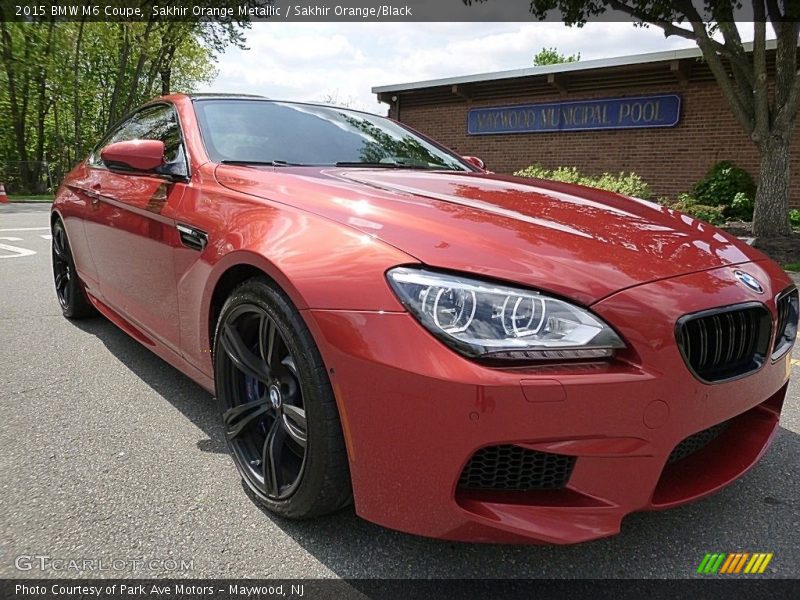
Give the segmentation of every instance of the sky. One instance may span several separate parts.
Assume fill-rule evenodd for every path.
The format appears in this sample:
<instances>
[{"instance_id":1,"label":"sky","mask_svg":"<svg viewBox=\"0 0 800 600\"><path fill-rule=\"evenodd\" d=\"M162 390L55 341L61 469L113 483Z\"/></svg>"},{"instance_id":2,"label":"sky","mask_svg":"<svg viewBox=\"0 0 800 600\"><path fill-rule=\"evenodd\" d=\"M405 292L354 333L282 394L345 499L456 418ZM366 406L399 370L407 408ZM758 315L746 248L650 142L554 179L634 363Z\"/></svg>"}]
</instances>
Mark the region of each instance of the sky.
<instances>
[{"instance_id":1,"label":"sky","mask_svg":"<svg viewBox=\"0 0 800 600\"><path fill-rule=\"evenodd\" d=\"M582 28L568 27L560 23L294 23L260 22L247 31L247 50L229 49L218 60L219 74L213 83L200 91L261 94L275 99L331 102L382 114L386 114L386 105L379 104L370 89L375 86L529 67L535 54L544 47L555 47L563 54L581 53L581 61L691 47L694 42L676 37L666 38L657 27L641 28L622 22L590 23ZM751 28L742 28L743 39L753 39Z\"/></svg>"}]
</instances>

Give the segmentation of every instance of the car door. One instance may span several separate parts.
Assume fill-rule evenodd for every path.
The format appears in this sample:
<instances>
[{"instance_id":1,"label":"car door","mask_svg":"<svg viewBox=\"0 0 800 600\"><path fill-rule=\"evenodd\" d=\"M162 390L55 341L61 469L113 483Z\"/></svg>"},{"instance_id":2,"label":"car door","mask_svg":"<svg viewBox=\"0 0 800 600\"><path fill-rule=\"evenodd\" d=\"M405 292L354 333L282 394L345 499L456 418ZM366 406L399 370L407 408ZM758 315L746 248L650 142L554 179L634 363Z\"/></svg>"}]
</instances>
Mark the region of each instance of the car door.
<instances>
[{"instance_id":1,"label":"car door","mask_svg":"<svg viewBox=\"0 0 800 600\"><path fill-rule=\"evenodd\" d=\"M139 139L162 140L165 145L165 160L173 176L112 170L105 165L100 156L100 146L89 160L92 201L85 218L85 229L92 258L97 270L100 290L104 302L148 335L175 352L180 353L179 313L174 265L174 250L179 241L174 215L186 188L188 169L179 122L175 109L171 104L148 105L133 115L105 140L103 146L115 142Z\"/></svg>"}]
</instances>

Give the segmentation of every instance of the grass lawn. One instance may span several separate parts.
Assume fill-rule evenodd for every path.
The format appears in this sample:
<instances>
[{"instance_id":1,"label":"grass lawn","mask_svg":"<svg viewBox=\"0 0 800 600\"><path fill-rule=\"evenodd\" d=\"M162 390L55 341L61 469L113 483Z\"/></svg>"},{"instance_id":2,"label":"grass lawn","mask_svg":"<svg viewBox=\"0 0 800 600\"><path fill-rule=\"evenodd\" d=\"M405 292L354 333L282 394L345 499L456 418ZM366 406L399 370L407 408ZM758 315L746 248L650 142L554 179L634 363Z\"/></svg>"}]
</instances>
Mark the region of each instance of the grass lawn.
<instances>
[{"instance_id":1,"label":"grass lawn","mask_svg":"<svg viewBox=\"0 0 800 600\"><path fill-rule=\"evenodd\" d=\"M10 202L53 202L53 196L47 194L45 195L8 195Z\"/></svg>"},{"instance_id":2,"label":"grass lawn","mask_svg":"<svg viewBox=\"0 0 800 600\"><path fill-rule=\"evenodd\" d=\"M796 262L791 262L783 265L783 267L786 271L799 272L800 272L800 261L794 261Z\"/></svg>"}]
</instances>

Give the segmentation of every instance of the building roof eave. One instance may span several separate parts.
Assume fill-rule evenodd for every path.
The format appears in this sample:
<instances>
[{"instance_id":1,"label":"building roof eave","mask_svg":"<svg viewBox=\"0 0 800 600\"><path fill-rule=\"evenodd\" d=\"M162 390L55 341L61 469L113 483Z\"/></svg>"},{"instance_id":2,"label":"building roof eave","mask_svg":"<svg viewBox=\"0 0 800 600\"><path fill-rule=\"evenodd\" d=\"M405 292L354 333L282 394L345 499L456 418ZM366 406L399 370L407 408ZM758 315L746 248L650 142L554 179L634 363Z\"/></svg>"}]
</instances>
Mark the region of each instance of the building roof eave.
<instances>
[{"instance_id":1,"label":"building roof eave","mask_svg":"<svg viewBox=\"0 0 800 600\"><path fill-rule=\"evenodd\" d=\"M436 87L449 86L507 79L513 79L561 73L580 72L608 68L630 66L679 60L684 59L702 58L702 51L696 47L688 48L592 60L541 66L428 80L399 84L395 84L373 87L371 91L379 96L385 94L406 92ZM776 40L767 40L766 49L771 50L776 49ZM752 48L752 42L742 44L746 52L750 52Z\"/></svg>"}]
</instances>

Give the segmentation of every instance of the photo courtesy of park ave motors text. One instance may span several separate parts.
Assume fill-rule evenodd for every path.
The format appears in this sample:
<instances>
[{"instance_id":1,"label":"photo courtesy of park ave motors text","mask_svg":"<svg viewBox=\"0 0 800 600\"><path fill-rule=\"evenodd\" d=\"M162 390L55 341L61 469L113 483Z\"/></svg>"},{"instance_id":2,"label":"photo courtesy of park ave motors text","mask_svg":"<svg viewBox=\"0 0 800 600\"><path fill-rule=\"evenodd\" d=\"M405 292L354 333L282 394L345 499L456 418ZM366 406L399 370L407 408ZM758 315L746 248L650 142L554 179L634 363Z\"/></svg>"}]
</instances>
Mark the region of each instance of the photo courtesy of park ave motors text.
<instances>
[{"instance_id":1,"label":"photo courtesy of park ave motors text","mask_svg":"<svg viewBox=\"0 0 800 600\"><path fill-rule=\"evenodd\" d=\"M176 2L167 13L138 1L71 4L0 6L0 262L2 475L0 582L10 597L91 594L89 588L52 589L47 580L104 578L99 595L117 598L121 579L179 579L221 599L261 595L396 597L430 580L526 580L509 597L581 580L628 580L687 579L685 595L719 592L721 581L763 580L758 589L732 583L726 594L793 595L800 571L796 466L800 457L798 317L800 313L800 151L795 133L800 94L798 2L451 1L447 8L410 1L406 13L373 14L367 2L320 3L329 13L294 14L286 2ZM144 586L131 594L176 598L185 592ZM253 589L226 585L242 579L263 580ZM646 593L667 593L654 580ZM196 16L215 7L233 12Z\"/></svg>"}]
</instances>

